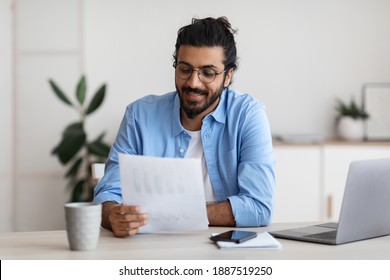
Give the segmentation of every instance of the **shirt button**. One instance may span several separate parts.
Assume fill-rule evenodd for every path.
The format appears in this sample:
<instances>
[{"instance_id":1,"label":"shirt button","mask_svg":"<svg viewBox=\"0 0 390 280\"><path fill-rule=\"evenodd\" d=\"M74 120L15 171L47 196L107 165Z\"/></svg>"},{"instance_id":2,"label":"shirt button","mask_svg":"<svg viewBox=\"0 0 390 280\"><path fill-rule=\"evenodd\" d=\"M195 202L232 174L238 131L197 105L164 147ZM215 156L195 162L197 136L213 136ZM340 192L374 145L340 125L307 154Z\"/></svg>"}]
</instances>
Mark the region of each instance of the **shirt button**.
<instances>
[{"instance_id":1,"label":"shirt button","mask_svg":"<svg viewBox=\"0 0 390 280\"><path fill-rule=\"evenodd\" d=\"M180 148L179 151L180 153L184 153L184 149L182 148Z\"/></svg>"}]
</instances>

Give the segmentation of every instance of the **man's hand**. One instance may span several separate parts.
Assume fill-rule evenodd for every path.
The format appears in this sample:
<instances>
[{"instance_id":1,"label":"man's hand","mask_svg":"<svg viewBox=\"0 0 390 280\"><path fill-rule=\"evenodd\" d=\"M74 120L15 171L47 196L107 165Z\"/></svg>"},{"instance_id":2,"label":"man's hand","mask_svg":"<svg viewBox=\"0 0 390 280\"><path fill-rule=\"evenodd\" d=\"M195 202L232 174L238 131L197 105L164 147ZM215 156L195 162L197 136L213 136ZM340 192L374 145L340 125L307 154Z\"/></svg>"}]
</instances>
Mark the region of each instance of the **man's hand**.
<instances>
[{"instance_id":1,"label":"man's hand","mask_svg":"<svg viewBox=\"0 0 390 280\"><path fill-rule=\"evenodd\" d=\"M141 213L141 208L138 206L127 206L110 202L103 203L102 218L102 225L104 228L111 229L116 237L125 237L129 236L134 235L139 232L139 228L147 223L148 216L144 213Z\"/></svg>"}]
</instances>

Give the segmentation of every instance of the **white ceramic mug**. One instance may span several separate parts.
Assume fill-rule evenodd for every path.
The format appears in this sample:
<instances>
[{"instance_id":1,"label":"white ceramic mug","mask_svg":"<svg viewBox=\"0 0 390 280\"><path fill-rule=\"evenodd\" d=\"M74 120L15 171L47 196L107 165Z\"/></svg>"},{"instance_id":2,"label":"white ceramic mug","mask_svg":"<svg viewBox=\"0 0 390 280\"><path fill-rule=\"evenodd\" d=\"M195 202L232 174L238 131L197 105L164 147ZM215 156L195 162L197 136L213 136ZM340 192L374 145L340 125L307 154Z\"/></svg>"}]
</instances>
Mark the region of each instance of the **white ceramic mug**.
<instances>
[{"instance_id":1,"label":"white ceramic mug","mask_svg":"<svg viewBox=\"0 0 390 280\"><path fill-rule=\"evenodd\" d=\"M96 248L98 241L100 233L101 216L102 204L94 204L90 202L75 202L65 204L65 209L66 225L67 235L71 251L72 250L81 251L88 250L92 250Z\"/></svg>"}]
</instances>

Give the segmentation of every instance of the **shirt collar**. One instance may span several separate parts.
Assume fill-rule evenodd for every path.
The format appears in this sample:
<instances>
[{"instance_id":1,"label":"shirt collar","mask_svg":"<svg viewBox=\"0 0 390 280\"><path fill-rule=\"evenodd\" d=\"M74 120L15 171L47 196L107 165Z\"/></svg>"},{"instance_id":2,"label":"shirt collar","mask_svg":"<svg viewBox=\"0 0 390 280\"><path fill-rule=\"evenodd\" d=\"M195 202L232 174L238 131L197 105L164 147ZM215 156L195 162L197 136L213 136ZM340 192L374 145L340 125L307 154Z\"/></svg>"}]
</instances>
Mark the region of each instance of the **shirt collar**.
<instances>
[{"instance_id":1,"label":"shirt collar","mask_svg":"<svg viewBox=\"0 0 390 280\"><path fill-rule=\"evenodd\" d=\"M226 119L226 104L227 100L228 88L226 88L222 91L218 106L217 107L214 111L209 114L211 116L218 122L223 123L225 123Z\"/></svg>"}]
</instances>

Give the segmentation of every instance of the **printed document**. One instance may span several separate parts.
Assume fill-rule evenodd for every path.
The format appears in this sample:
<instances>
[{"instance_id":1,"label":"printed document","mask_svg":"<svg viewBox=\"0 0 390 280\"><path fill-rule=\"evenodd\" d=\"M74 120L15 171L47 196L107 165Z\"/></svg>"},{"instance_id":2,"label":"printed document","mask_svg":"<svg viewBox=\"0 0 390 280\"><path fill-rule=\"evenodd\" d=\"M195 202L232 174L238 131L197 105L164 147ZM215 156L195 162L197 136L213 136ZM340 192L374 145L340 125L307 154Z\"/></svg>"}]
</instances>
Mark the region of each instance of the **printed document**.
<instances>
[{"instance_id":1,"label":"printed document","mask_svg":"<svg viewBox=\"0 0 390 280\"><path fill-rule=\"evenodd\" d=\"M201 163L200 159L190 159L164 158L123 154L119 154L120 171L123 201L124 205L137 205L141 207L143 212L148 214L148 224L140 228L140 233L164 232L175 231L200 230L208 228L208 222L204 189Z\"/></svg>"}]
</instances>

